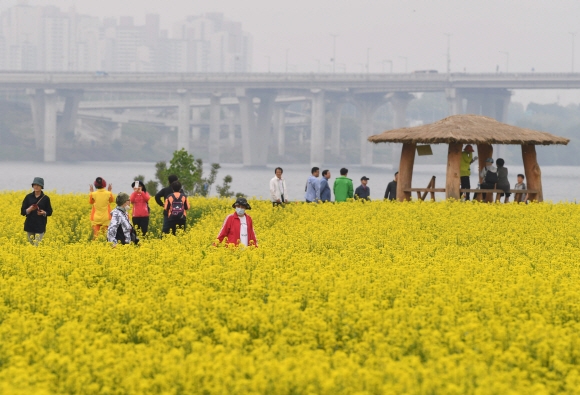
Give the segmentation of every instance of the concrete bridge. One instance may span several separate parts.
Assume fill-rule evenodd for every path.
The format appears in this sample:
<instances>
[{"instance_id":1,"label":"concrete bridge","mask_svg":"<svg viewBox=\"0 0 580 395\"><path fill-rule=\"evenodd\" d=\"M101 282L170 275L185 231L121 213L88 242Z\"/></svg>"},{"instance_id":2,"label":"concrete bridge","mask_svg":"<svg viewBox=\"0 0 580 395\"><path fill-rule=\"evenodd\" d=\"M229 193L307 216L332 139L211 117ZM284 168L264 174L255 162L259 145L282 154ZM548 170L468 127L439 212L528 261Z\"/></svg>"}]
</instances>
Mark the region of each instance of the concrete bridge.
<instances>
[{"instance_id":1,"label":"concrete bridge","mask_svg":"<svg viewBox=\"0 0 580 395\"><path fill-rule=\"evenodd\" d=\"M178 143L176 148L188 148L193 129L197 125L195 107L209 107L210 119L209 155L212 162L219 162L219 140L222 106L235 108L242 133L243 163L248 166L264 166L267 162L267 153L273 129L279 141L284 141L285 109L296 97L309 102L311 130L310 162L314 165L323 164L325 157L325 123L329 112L332 125L331 151L338 155L340 148L340 116L344 103L349 102L357 107L360 117L361 165L371 165L373 161L371 147L366 138L373 133L373 116L380 106L390 102L394 112L394 127L405 126L407 105L414 98L413 93L442 91L446 93L451 114L472 113L487 115L505 122L512 89L580 89L580 73L509 73L477 74L455 73L449 74L427 73L393 74L295 74L254 73L235 74L137 74L49 73L0 72L0 90L25 90L30 97L37 141L42 141L45 161L56 161L56 134L74 130L79 109L88 110L92 102L83 100L89 93L136 94L166 95L167 99L156 100L155 106L176 108L177 115ZM136 103L110 103L109 109L143 108ZM92 103L94 109L108 107L102 103Z\"/></svg>"}]
</instances>

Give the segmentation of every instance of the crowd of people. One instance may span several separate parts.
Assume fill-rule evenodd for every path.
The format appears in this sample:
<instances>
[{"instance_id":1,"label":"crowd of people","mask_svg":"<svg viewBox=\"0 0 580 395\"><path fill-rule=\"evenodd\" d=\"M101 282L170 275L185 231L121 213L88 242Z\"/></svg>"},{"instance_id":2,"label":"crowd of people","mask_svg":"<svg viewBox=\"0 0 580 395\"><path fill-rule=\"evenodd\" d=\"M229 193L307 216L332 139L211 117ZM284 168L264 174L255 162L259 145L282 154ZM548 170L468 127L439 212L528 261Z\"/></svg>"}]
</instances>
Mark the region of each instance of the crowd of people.
<instances>
[{"instance_id":1,"label":"crowd of people","mask_svg":"<svg viewBox=\"0 0 580 395\"><path fill-rule=\"evenodd\" d=\"M131 184L133 191L130 195L121 191L115 198L112 191L113 186L100 176L89 187L90 219L94 241L103 233L112 246L139 243L138 233L144 236L148 233L150 211L149 202L151 197L142 181L136 181ZM20 213L25 216L24 229L31 244L37 246L46 233L47 218L53 214L50 198L44 192L44 178L34 177L32 184L33 192L25 196ZM185 230L187 225L187 212L190 208L190 203L177 176L171 174L168 178L169 185L159 191L154 197L155 202L163 208L163 217L162 234L175 234L178 228ZM245 198L238 198L233 205L235 212L226 218L217 238L222 243L226 238L228 243L258 246L252 220L246 213L251 207ZM284 196L285 184L282 183L281 203L285 201ZM116 207L110 208L114 202Z\"/></svg>"},{"instance_id":2,"label":"crowd of people","mask_svg":"<svg viewBox=\"0 0 580 395\"><path fill-rule=\"evenodd\" d=\"M108 184L102 177L97 177L89 187L90 218L94 240L104 233L114 247L118 244L139 243L138 233L144 236L148 233L150 210L149 204L151 197L142 181L135 181L130 185L133 190L131 196L121 191L115 198L112 191L112 184ZM306 182L304 200L308 203L324 203L331 202L334 193L334 202L344 202L350 199L359 199L370 200L369 178L365 176L361 177L359 186L355 189L347 168L340 168L340 175L330 184L331 172L327 169L320 172L320 167L313 167ZM190 203L177 176L171 174L168 178L168 185L160 190L154 197L154 202L163 208L162 234L175 234L178 228L185 230L187 223L187 212L190 208ZM29 242L36 246L43 238L46 231L47 219L53 212L49 196L44 194L44 178L34 177L32 184L32 192L25 196L21 209L21 214L26 217L24 227ZM245 212L252 209L245 198L239 197L233 204L234 213L227 216L216 238L220 243L227 239L228 243L250 245L258 244L251 217ZM503 159L499 158L494 162L493 158L487 158L485 167L480 171L479 176L482 181L478 186L485 200L485 190L499 189L503 191L499 197L505 196L504 202L509 202L510 186L508 179L508 170ZM273 206L282 206L290 201L282 167L276 167L275 176L270 180L269 189ZM479 158L473 156L474 151L471 145L466 145L461 156L461 189L470 189L471 164ZM395 172L393 181L388 183L383 199L396 200L397 192L398 172ZM514 190L526 190L524 174L518 174ZM528 196L524 192L515 196L517 202L527 202ZM469 200L471 194L465 193L462 198ZM110 208L114 202L116 207Z\"/></svg>"},{"instance_id":3,"label":"crowd of people","mask_svg":"<svg viewBox=\"0 0 580 395\"><path fill-rule=\"evenodd\" d=\"M504 202L507 203L511 195L510 190L510 184L508 178L508 170L505 166L505 160L499 157L495 162L497 166L494 166L494 159L490 157L486 158L485 165L479 172L479 177L483 182L478 183L478 189L485 190L491 190L496 189L504 191L499 194L499 198L504 197ZM461 155L460 176L460 181L461 189L471 189L470 177L471 175L471 164L477 160L477 156L473 157L473 150L472 146L468 144L464 148ZM514 186L513 190L526 190L525 177L523 174L517 174L517 182ZM515 195L515 202L528 202L528 194L522 192ZM466 200L470 200L470 195L468 191L467 193L462 194L462 199ZM486 194L482 191L481 193L484 200L486 199Z\"/></svg>"},{"instance_id":4,"label":"crowd of people","mask_svg":"<svg viewBox=\"0 0 580 395\"><path fill-rule=\"evenodd\" d=\"M348 168L340 168L340 176L336 178L332 184L332 189L330 183L331 173L329 169L324 170L320 173L320 167L312 167L311 173L306 182L304 200L308 203L320 203L331 202L333 193L335 202L345 202L349 199L361 199L370 200L370 188L368 185L369 177L363 176L360 180L361 184L355 189L352 179L348 177ZM283 170L280 166L275 169L275 175L270 181L269 186L271 199L273 206L278 206L288 202L288 195L285 178L283 176ZM384 199L396 200L396 193L398 176L398 172L396 172L393 180L388 185L384 195Z\"/></svg>"}]
</instances>

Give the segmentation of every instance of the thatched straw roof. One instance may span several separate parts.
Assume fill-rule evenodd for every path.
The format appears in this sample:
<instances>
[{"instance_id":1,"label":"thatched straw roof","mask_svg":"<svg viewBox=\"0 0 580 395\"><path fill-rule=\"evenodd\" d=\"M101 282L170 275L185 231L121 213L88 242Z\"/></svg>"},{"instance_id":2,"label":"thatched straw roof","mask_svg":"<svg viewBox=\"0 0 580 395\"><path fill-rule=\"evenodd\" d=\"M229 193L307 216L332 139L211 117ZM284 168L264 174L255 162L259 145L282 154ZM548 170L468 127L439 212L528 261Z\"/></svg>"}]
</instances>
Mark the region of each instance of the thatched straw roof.
<instances>
[{"instance_id":1,"label":"thatched straw roof","mask_svg":"<svg viewBox=\"0 0 580 395\"><path fill-rule=\"evenodd\" d=\"M389 142L400 143L429 143L433 144L454 142L468 144L526 144L545 145L558 144L567 145L570 140L562 137L556 136L546 132L542 132L501 123L494 119L480 115L461 114L447 117L431 124L391 130L369 137L368 141L375 143Z\"/></svg>"}]
</instances>

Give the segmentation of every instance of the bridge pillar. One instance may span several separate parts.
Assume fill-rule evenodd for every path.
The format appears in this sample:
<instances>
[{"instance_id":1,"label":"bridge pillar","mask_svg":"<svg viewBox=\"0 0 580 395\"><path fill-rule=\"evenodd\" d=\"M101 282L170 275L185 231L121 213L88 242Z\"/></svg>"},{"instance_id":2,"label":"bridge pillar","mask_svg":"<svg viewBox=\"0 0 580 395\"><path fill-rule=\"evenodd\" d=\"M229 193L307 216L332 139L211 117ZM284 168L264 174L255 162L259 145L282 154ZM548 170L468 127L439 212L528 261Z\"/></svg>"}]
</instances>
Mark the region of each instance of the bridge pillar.
<instances>
[{"instance_id":1,"label":"bridge pillar","mask_svg":"<svg viewBox=\"0 0 580 395\"><path fill-rule=\"evenodd\" d=\"M357 108L360 115L360 162L362 166L371 166L373 163L373 144L368 141L368 137L374 134L374 116L377 109L385 103L385 95L381 93L377 94L365 94L357 95L353 100Z\"/></svg>"},{"instance_id":2,"label":"bridge pillar","mask_svg":"<svg viewBox=\"0 0 580 395\"><path fill-rule=\"evenodd\" d=\"M71 133L74 134L78 113L79 104L81 100L83 95L83 91L59 91L59 96L64 96L65 100L64 108L61 116L58 122L58 133L62 136L67 133Z\"/></svg>"},{"instance_id":3,"label":"bridge pillar","mask_svg":"<svg viewBox=\"0 0 580 395\"><path fill-rule=\"evenodd\" d=\"M472 114L488 116L495 119L500 122L506 122L507 120L508 110L511 97L511 92L506 89L464 89L457 93L467 98L467 107L466 112Z\"/></svg>"},{"instance_id":4,"label":"bridge pillar","mask_svg":"<svg viewBox=\"0 0 580 395\"><path fill-rule=\"evenodd\" d=\"M46 89L44 92L44 136L44 162L52 162L56 161L57 139L57 109L58 95L54 89Z\"/></svg>"},{"instance_id":5,"label":"bridge pillar","mask_svg":"<svg viewBox=\"0 0 580 395\"><path fill-rule=\"evenodd\" d=\"M344 105L342 102L332 101L329 106L330 119L331 137L331 154L335 157L340 157L340 145L341 133L340 135L342 109Z\"/></svg>"},{"instance_id":6,"label":"bridge pillar","mask_svg":"<svg viewBox=\"0 0 580 395\"><path fill-rule=\"evenodd\" d=\"M463 94L467 99L467 113L486 116L493 118L500 122L507 122L509 105L511 98L511 92L506 89L463 89ZM501 145L497 145L496 158L500 157L503 155L505 147Z\"/></svg>"},{"instance_id":7,"label":"bridge pillar","mask_svg":"<svg viewBox=\"0 0 580 395\"><path fill-rule=\"evenodd\" d=\"M40 150L44 148L44 89L27 89L26 92L30 100L30 107L32 111L32 121L34 128L34 140L37 150Z\"/></svg>"},{"instance_id":8,"label":"bridge pillar","mask_svg":"<svg viewBox=\"0 0 580 395\"><path fill-rule=\"evenodd\" d=\"M254 92L239 88L236 92L240 107L240 118L242 135L243 161L244 166L266 166L273 109L276 96L276 92L264 91L260 91ZM257 97L261 100L256 111L253 101L253 97Z\"/></svg>"},{"instance_id":9,"label":"bridge pillar","mask_svg":"<svg viewBox=\"0 0 580 395\"><path fill-rule=\"evenodd\" d=\"M121 140L122 134L122 123L114 123L113 126L112 140L117 141Z\"/></svg>"},{"instance_id":10,"label":"bridge pillar","mask_svg":"<svg viewBox=\"0 0 580 395\"><path fill-rule=\"evenodd\" d=\"M464 113L463 102L463 96L459 90L455 88L450 88L445 90L446 96L448 102L449 108L449 115L456 115Z\"/></svg>"},{"instance_id":11,"label":"bridge pillar","mask_svg":"<svg viewBox=\"0 0 580 395\"><path fill-rule=\"evenodd\" d=\"M178 117L177 145L177 151L183 148L187 151L189 151L190 117L190 92L185 89L179 89L177 93L179 94Z\"/></svg>"},{"instance_id":12,"label":"bridge pillar","mask_svg":"<svg viewBox=\"0 0 580 395\"><path fill-rule=\"evenodd\" d=\"M276 104L274 112L274 124L277 147L277 152L279 156L285 156L285 117L286 105L280 104Z\"/></svg>"},{"instance_id":13,"label":"bridge pillar","mask_svg":"<svg viewBox=\"0 0 580 395\"><path fill-rule=\"evenodd\" d=\"M219 163L220 157L220 145L221 123L220 125L221 117L221 105L220 107L221 94L213 93L210 98L210 121L209 144L209 159L210 163Z\"/></svg>"},{"instance_id":14,"label":"bridge pillar","mask_svg":"<svg viewBox=\"0 0 580 395\"><path fill-rule=\"evenodd\" d=\"M199 142L201 138L201 126L200 128L201 120L201 108L199 107L194 107L191 109L192 115L192 121L193 123L191 136L194 144Z\"/></svg>"},{"instance_id":15,"label":"bridge pillar","mask_svg":"<svg viewBox=\"0 0 580 395\"><path fill-rule=\"evenodd\" d=\"M406 112L409 102L414 99L413 95L406 92L396 92L391 99L391 103L393 110L393 128L402 128L407 126ZM392 148L392 166L394 170L398 170L400 163L401 145L396 143L391 144Z\"/></svg>"},{"instance_id":16,"label":"bridge pillar","mask_svg":"<svg viewBox=\"0 0 580 395\"><path fill-rule=\"evenodd\" d=\"M228 141L230 148L234 148L235 146L235 133L236 131L235 126L236 114L234 109L225 107L225 113L227 121L228 133Z\"/></svg>"},{"instance_id":17,"label":"bridge pillar","mask_svg":"<svg viewBox=\"0 0 580 395\"><path fill-rule=\"evenodd\" d=\"M310 159L312 166L320 166L324 163L325 157L325 120L326 116L325 105L325 91L318 89L311 90L312 94L311 117L311 148Z\"/></svg>"}]
</instances>

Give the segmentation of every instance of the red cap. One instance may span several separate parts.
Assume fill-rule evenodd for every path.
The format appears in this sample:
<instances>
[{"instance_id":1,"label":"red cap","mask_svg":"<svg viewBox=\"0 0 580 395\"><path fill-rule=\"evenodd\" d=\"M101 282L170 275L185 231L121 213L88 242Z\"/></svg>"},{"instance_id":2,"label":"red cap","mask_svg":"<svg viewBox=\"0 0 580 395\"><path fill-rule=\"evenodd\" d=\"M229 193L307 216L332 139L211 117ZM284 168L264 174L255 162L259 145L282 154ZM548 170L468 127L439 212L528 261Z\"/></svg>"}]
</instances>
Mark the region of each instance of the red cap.
<instances>
[{"instance_id":1,"label":"red cap","mask_svg":"<svg viewBox=\"0 0 580 395\"><path fill-rule=\"evenodd\" d=\"M464 151L468 152L472 152L470 153L474 152L474 151L471 145L469 144L465 146Z\"/></svg>"},{"instance_id":2,"label":"red cap","mask_svg":"<svg viewBox=\"0 0 580 395\"><path fill-rule=\"evenodd\" d=\"M99 189L101 188L105 188L107 185L106 181L101 177L97 177L95 181L94 182L94 186Z\"/></svg>"}]
</instances>

